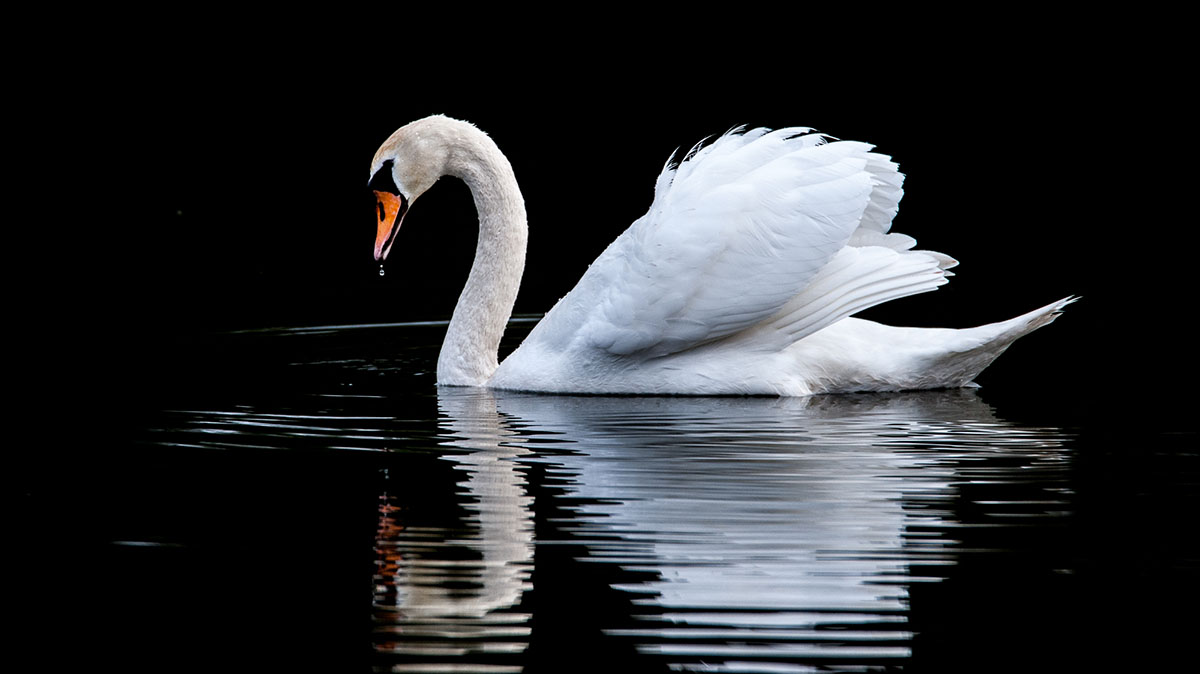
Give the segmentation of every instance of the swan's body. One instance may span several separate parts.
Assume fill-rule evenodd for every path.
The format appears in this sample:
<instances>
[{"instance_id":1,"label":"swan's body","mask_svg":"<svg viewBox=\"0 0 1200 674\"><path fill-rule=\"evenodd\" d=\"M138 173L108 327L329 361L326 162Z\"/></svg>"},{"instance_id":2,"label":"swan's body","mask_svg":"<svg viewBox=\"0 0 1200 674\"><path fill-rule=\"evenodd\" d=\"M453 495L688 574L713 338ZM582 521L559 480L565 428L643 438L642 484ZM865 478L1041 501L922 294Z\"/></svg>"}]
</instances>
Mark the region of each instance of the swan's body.
<instances>
[{"instance_id":1,"label":"swan's body","mask_svg":"<svg viewBox=\"0 0 1200 674\"><path fill-rule=\"evenodd\" d=\"M564 393L733 394L795 395L965 386L1017 338L1053 320L1071 297L1005 322L963 330L890 327L850 316L873 305L939 287L956 261L940 253L914 250L915 240L889 231L903 189L896 165L866 144L827 139L804 128L726 134L660 174L650 211L618 237L503 363L497 363L498 342L512 310L523 269L527 233L524 204L510 165L490 138L470 124L438 116L411 123L394 133L377 152L370 171L381 209L375 258L385 259L407 206L444 174L461 178L470 186L481 221L474 265L449 325L438 363L438 384Z\"/></svg>"}]
</instances>

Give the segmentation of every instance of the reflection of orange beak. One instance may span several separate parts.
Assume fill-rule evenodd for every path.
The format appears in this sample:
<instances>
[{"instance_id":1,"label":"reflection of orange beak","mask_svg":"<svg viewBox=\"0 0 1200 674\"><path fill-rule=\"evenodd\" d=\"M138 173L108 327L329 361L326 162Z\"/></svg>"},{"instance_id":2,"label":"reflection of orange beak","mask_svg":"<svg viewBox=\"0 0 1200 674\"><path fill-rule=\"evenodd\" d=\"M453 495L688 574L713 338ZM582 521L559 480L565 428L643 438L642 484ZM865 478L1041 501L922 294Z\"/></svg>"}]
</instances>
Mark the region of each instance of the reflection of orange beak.
<instances>
[{"instance_id":1,"label":"reflection of orange beak","mask_svg":"<svg viewBox=\"0 0 1200 674\"><path fill-rule=\"evenodd\" d=\"M374 190L377 202L377 235L374 252L375 260L381 262L386 259L402 221L405 208L405 203L402 198L389 192Z\"/></svg>"}]
</instances>

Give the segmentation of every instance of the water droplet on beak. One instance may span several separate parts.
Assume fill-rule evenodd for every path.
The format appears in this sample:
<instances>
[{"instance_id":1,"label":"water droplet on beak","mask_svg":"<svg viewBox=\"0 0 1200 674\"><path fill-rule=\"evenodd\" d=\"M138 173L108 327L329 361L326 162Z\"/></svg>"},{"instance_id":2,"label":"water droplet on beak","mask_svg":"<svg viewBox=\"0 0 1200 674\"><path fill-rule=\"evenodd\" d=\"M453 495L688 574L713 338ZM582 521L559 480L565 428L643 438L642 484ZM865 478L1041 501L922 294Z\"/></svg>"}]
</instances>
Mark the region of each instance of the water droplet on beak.
<instances>
[{"instance_id":1,"label":"water droplet on beak","mask_svg":"<svg viewBox=\"0 0 1200 674\"><path fill-rule=\"evenodd\" d=\"M385 274L385 270L382 264L381 264L379 268L379 276L383 277Z\"/></svg>"}]
</instances>

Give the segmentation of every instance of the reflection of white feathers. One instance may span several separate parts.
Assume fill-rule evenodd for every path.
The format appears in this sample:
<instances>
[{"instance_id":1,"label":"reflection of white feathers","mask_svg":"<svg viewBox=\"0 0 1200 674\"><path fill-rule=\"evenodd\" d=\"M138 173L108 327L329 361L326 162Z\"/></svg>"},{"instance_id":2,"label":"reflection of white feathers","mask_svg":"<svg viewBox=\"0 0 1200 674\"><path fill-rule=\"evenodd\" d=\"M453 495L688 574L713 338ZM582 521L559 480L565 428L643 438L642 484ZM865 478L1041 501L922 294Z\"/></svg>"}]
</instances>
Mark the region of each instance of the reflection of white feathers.
<instances>
[{"instance_id":1,"label":"reflection of white feathers","mask_svg":"<svg viewBox=\"0 0 1200 674\"><path fill-rule=\"evenodd\" d=\"M496 448L497 426L517 463L540 463L560 508L569 504L572 514L558 532L586 551L586 559L641 574L618 586L649 615L663 616L606 632L630 637L652 652L664 645L686 652L718 629L725 640L713 649L753 643L756 657L832 656L844 648L876 658L907 657L911 633L901 629L912 583L940 576L913 571L919 565L947 565L954 562L960 485L973 479L1003 478L1004 471L1053 473L1062 469L1062 448L1067 436L1058 429L1019 427L1000 419L970 390L796 398L553 396L464 388L442 388L437 395L453 445L478 453L453 458L466 466L487 464ZM535 504L526 497L520 471L497 470L495 477L510 483L501 499L476 492L477 482L467 483L471 500L503 512L525 513L480 530L480 540L455 542L473 548L502 548L529 535ZM510 580L482 575L476 597L501 597L486 586L515 588L528 560L518 556L508 566ZM485 620L494 629L513 615L500 610ZM837 644L820 628L836 624ZM1041 506L1056 509L1053 492ZM425 610L416 604L406 610L422 616ZM537 544L557 542L544 533ZM480 624L479 615L460 623Z\"/></svg>"},{"instance_id":2,"label":"reflection of white feathers","mask_svg":"<svg viewBox=\"0 0 1200 674\"><path fill-rule=\"evenodd\" d=\"M410 203L440 175L461 176L471 187L480 216L480 236L475 263L449 328L438 366L439 383L554 392L807 395L811 393L965 386L1015 339L1054 319L1069 298L1005 323L964 330L894 328L847 317L879 303L938 288L956 262L944 254L914 249L913 238L888 231L903 191L897 165L864 143L833 140L804 128L740 130L723 135L660 173L650 210L621 234L503 364L496 365L496 345L512 307L523 266L526 229L524 205L509 163L488 136L466 123L435 116L402 127L378 150L371 174L390 166L394 183Z\"/></svg>"}]
</instances>

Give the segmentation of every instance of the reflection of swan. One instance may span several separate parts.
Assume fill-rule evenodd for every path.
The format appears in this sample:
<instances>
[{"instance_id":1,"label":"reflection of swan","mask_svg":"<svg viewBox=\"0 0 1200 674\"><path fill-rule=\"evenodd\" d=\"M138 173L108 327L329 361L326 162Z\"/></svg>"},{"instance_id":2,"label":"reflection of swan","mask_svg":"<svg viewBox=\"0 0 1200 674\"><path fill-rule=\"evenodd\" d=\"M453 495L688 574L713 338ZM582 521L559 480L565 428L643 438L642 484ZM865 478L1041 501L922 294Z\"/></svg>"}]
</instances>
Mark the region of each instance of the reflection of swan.
<instances>
[{"instance_id":1,"label":"reflection of swan","mask_svg":"<svg viewBox=\"0 0 1200 674\"><path fill-rule=\"evenodd\" d=\"M660 174L650 210L611 245L503 364L497 364L497 346L516 297L523 269L527 234L525 207L510 164L490 138L468 123L437 116L411 123L395 132L377 151L370 170L380 212L375 259L387 258L408 205L444 175L460 177L470 186L479 213L480 229L474 265L448 328L438 363L438 384L559 392L805 395L828 392L965 386L1015 339L1051 321L1070 298L1009 321L965 330L896 328L847 317L878 303L937 288L956 261L939 253L913 250L914 239L888 231L903 190L896 165L866 144L827 140L802 128L726 134ZM582 196L589 201L604 197L605 187Z\"/></svg>"},{"instance_id":2,"label":"reflection of swan","mask_svg":"<svg viewBox=\"0 0 1200 674\"><path fill-rule=\"evenodd\" d=\"M382 635L376 649L393 654L460 656L479 646L478 640L494 640L485 645L496 653L498 639L507 653L524 651L528 615L514 611L528 588L533 559L533 530L532 499L526 492L524 482L511 459L528 451L506 443L514 434L506 429L489 391L470 389L457 396L439 396L439 409L443 416L441 426L449 433L445 445L467 451L445 455L468 475L461 485L471 500L463 505L469 513L464 531L408 530L386 498L382 506L376 546L380 569L377 575L376 609ZM449 648L405 642L414 635L451 637L462 642Z\"/></svg>"},{"instance_id":3,"label":"reflection of swan","mask_svg":"<svg viewBox=\"0 0 1200 674\"><path fill-rule=\"evenodd\" d=\"M470 391L461 396L440 396L438 403L443 419L440 425L451 433L447 446L469 450L467 454L446 456L471 475L463 485L475 502L468 505L478 526L478 539L467 544L477 548L482 557L479 577L475 579L481 588L473 593L458 592L460 612L469 602L472 614L480 616L495 609L515 606L528 586L528 577L533 557L533 533L532 498L526 492L524 482L512 459L529 452L518 444L506 442L514 435L496 412L496 402L488 391Z\"/></svg>"},{"instance_id":4,"label":"reflection of swan","mask_svg":"<svg viewBox=\"0 0 1200 674\"><path fill-rule=\"evenodd\" d=\"M1002 524L1015 508L1063 509L1052 475L1063 469L1063 433L1055 429L1022 427L998 418L973 390L778 398L553 396L443 386L437 395L455 446L472 447L525 448L517 459L555 487L539 493L535 506L546 527L537 531L537 545L569 542L593 568L603 565L629 573L580 572L574 589L580 599L599 596L589 584L615 579L638 609L601 625L608 637L633 640L639 652L663 657L674 667L701 654L718 658L746 655L756 663L817 658L826 666L842 657L878 663L910 656L910 586L943 578L957 558L963 483L991 483L987 496L1004 503L974 505ZM531 643L537 643L538 627L572 619L535 600ZM540 579L576 572L547 558L538 563ZM1022 501L1005 502L1006 471L1021 474L1013 489ZM489 534L503 540L503 527Z\"/></svg>"},{"instance_id":5,"label":"reflection of swan","mask_svg":"<svg viewBox=\"0 0 1200 674\"><path fill-rule=\"evenodd\" d=\"M660 579L632 588L669 611L686 606L689 621L702 619L691 611L705 607L730 620L727 609L895 611L902 610L910 564L946 564L954 544L956 485L970 478L1003 481L1003 470L1023 471L1025 476L1061 469L1065 434L1054 428L1019 427L998 417L973 389L793 398L613 397L566 397L496 392L497 408L532 447L554 448L555 476L570 486L570 502L581 504L572 532L591 545L591 557L652 572ZM1055 509L1054 493L1044 493L1045 507ZM997 461L996 474L982 460ZM799 615L778 619L812 620Z\"/></svg>"}]
</instances>

